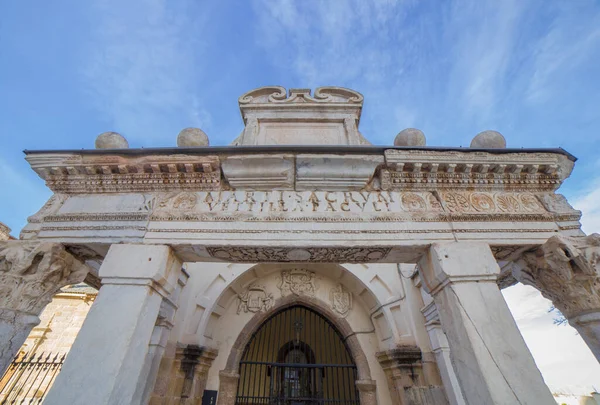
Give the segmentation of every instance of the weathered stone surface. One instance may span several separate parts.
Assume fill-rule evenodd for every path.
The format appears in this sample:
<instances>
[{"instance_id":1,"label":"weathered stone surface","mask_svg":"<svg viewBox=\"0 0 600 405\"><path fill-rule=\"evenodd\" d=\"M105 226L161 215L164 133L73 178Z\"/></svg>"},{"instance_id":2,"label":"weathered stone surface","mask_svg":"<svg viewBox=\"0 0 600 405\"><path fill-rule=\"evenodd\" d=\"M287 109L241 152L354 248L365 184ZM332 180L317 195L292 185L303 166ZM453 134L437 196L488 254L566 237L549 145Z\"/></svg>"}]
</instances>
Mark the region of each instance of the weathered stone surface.
<instances>
[{"instance_id":1,"label":"weathered stone surface","mask_svg":"<svg viewBox=\"0 0 600 405\"><path fill-rule=\"evenodd\" d=\"M205 132L198 128L185 128L178 134L177 139L177 147L204 147L209 146L209 139Z\"/></svg>"},{"instance_id":2,"label":"weathered stone surface","mask_svg":"<svg viewBox=\"0 0 600 405\"><path fill-rule=\"evenodd\" d=\"M69 254L62 245L54 243L42 243L38 241L13 241L0 242L0 315L0 372L4 371L27 337L32 328L39 323L39 315L44 308L61 287L83 281L88 272L89 268Z\"/></svg>"},{"instance_id":3,"label":"weathered stone surface","mask_svg":"<svg viewBox=\"0 0 600 405\"><path fill-rule=\"evenodd\" d=\"M162 317L163 298L168 297L175 291L181 268L181 264L167 246L113 245L99 270L103 285L65 362L59 375L45 400L46 404L82 403L93 404L146 404L150 392L146 388L149 381L152 388L158 369L153 367L152 354L156 332L160 335ZM110 325L110 327L98 327L98 325Z\"/></svg>"},{"instance_id":4,"label":"weathered stone surface","mask_svg":"<svg viewBox=\"0 0 600 405\"><path fill-rule=\"evenodd\" d=\"M413 128L407 128L398 133L394 141L394 146L415 147L420 147L426 145L426 139L424 134L421 130Z\"/></svg>"},{"instance_id":5,"label":"weathered stone surface","mask_svg":"<svg viewBox=\"0 0 600 405\"><path fill-rule=\"evenodd\" d=\"M470 145L471 148L494 149L499 148L506 148L506 141L503 135L496 131L490 130L486 130L476 135L473 139Z\"/></svg>"},{"instance_id":6,"label":"weathered stone surface","mask_svg":"<svg viewBox=\"0 0 600 405\"><path fill-rule=\"evenodd\" d=\"M125 149L130 147L127 141L121 134L114 132L104 132L97 137L95 143L96 149Z\"/></svg>"},{"instance_id":7,"label":"weathered stone surface","mask_svg":"<svg viewBox=\"0 0 600 405\"><path fill-rule=\"evenodd\" d=\"M532 252L525 253L522 258L513 265L513 275L518 281L535 287L563 313L571 325L577 329L596 357L600 362L600 234L594 234L584 237L569 237L558 235L551 238L536 250Z\"/></svg>"},{"instance_id":8,"label":"weathered stone surface","mask_svg":"<svg viewBox=\"0 0 600 405\"><path fill-rule=\"evenodd\" d=\"M433 244L428 254L419 263L419 270L425 290L433 296L442 327L448 339L451 358L466 402L474 404L511 404L516 403L553 404L554 400L534 362L532 357L496 284L496 278L500 270L487 244L454 242L442 244Z\"/></svg>"}]
</instances>

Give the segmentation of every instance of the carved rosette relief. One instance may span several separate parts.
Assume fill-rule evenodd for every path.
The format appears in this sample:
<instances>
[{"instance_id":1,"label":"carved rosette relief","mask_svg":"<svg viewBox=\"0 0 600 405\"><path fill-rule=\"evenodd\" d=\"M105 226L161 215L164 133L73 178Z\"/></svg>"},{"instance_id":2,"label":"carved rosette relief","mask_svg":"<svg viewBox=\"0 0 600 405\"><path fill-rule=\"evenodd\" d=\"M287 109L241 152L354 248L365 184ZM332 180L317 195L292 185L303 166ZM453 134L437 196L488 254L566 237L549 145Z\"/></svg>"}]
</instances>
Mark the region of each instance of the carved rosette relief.
<instances>
[{"instance_id":1,"label":"carved rosette relief","mask_svg":"<svg viewBox=\"0 0 600 405\"><path fill-rule=\"evenodd\" d=\"M238 302L237 314L250 312L255 313L268 310L273 306L274 302L273 294L267 293L264 285L252 284L242 293L238 295Z\"/></svg>"},{"instance_id":2,"label":"carved rosette relief","mask_svg":"<svg viewBox=\"0 0 600 405\"><path fill-rule=\"evenodd\" d=\"M304 269L294 269L290 270L286 270L282 271L280 281L278 285L282 296L284 297L290 294L314 297L315 293L318 288L316 281L315 273Z\"/></svg>"},{"instance_id":3,"label":"carved rosette relief","mask_svg":"<svg viewBox=\"0 0 600 405\"><path fill-rule=\"evenodd\" d=\"M450 213L457 214L470 213L493 214L518 214L541 213L548 213L532 193L508 193L504 192L500 193L480 192L443 192L442 197L445 206Z\"/></svg>"},{"instance_id":4,"label":"carved rosette relief","mask_svg":"<svg viewBox=\"0 0 600 405\"><path fill-rule=\"evenodd\" d=\"M331 308L342 317L346 317L352 308L352 294L343 287L340 283L337 287L331 289L329 297L330 299Z\"/></svg>"},{"instance_id":5,"label":"carved rosette relief","mask_svg":"<svg viewBox=\"0 0 600 405\"><path fill-rule=\"evenodd\" d=\"M0 242L0 304L3 308L38 315L54 296L63 286L82 282L88 272L89 268L69 254L61 244L49 243L14 241Z\"/></svg>"},{"instance_id":6,"label":"carved rosette relief","mask_svg":"<svg viewBox=\"0 0 600 405\"><path fill-rule=\"evenodd\" d=\"M582 238L571 238L560 235L552 237L536 251L525 253L522 259L513 267L513 275L517 280L535 287L559 309L565 316L569 317L589 311L600 311L600 234L593 234Z\"/></svg>"}]
</instances>

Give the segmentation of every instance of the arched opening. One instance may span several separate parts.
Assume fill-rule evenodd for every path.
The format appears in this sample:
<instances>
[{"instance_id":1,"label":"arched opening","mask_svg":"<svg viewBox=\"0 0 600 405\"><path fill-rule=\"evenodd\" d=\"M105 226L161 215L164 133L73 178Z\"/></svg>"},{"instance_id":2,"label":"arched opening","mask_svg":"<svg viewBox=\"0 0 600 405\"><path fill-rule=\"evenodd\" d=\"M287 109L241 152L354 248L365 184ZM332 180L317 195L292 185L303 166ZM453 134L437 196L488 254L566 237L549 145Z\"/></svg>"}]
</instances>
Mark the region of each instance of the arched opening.
<instances>
[{"instance_id":1,"label":"arched opening","mask_svg":"<svg viewBox=\"0 0 600 405\"><path fill-rule=\"evenodd\" d=\"M240 362L236 404L287 404L291 405L335 403L343 405L348 404L359 404L359 396L356 388L357 370L355 363L340 333L330 321L312 309L302 305L294 305L277 312L265 320L252 336L245 348Z\"/></svg>"}]
</instances>

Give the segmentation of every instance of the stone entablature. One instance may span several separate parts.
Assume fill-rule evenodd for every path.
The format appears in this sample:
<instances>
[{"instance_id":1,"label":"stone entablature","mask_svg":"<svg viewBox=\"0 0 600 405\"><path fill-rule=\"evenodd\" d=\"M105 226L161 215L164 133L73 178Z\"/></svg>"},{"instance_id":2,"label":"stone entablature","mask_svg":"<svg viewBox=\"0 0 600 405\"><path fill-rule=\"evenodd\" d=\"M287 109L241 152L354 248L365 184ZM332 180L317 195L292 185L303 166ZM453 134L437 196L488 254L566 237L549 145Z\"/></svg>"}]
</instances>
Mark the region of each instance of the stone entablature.
<instances>
[{"instance_id":1,"label":"stone entablature","mask_svg":"<svg viewBox=\"0 0 600 405\"><path fill-rule=\"evenodd\" d=\"M167 154L156 154L160 150L146 149L143 156L123 150L120 155L110 151L104 154L81 152L66 153L36 152L29 151L26 159L53 192L67 194L159 192L189 190L201 191L238 190L302 190L353 191L378 190L409 191L458 190L553 192L571 172L574 163L565 155L558 153L525 152L521 153L494 153L475 151L454 151L390 149L361 146L360 151L342 148L338 154L328 152L296 153L286 146L279 153L269 150L253 153L240 153L233 147L218 156L207 147L193 154L184 149Z\"/></svg>"}]
</instances>

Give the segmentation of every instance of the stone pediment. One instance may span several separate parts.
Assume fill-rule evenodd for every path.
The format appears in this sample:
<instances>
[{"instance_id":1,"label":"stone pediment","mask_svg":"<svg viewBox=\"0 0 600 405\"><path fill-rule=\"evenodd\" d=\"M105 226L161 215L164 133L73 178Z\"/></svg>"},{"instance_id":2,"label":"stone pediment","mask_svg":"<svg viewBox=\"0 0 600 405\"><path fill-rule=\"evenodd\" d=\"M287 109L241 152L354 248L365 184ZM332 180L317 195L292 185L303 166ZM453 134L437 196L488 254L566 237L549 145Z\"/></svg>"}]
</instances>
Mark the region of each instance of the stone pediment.
<instances>
[{"instance_id":1,"label":"stone pediment","mask_svg":"<svg viewBox=\"0 0 600 405\"><path fill-rule=\"evenodd\" d=\"M339 87L319 87L312 96L310 89L290 89L288 94L284 87L272 86L253 90L241 96L238 100L245 128L239 138L234 141L233 145L358 145L370 143L359 133L358 128L363 102L363 95L352 90Z\"/></svg>"}]
</instances>

